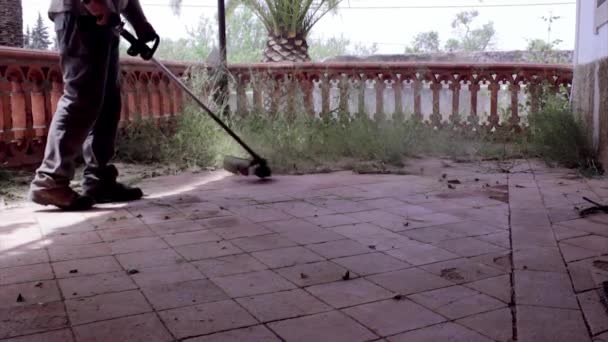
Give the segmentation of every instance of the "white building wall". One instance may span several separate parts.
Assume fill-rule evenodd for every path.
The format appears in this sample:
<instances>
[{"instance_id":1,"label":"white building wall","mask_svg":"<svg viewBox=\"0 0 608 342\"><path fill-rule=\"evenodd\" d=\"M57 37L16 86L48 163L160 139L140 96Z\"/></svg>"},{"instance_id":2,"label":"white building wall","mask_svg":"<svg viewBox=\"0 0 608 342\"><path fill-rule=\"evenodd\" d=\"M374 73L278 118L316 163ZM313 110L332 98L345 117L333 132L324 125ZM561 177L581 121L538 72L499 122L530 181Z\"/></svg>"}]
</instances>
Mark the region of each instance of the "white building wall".
<instances>
[{"instance_id":1,"label":"white building wall","mask_svg":"<svg viewBox=\"0 0 608 342\"><path fill-rule=\"evenodd\" d=\"M577 24L575 58L575 64L586 64L603 58L608 57L608 22L599 28L599 32L596 32L595 25L596 0L577 0Z\"/></svg>"}]
</instances>

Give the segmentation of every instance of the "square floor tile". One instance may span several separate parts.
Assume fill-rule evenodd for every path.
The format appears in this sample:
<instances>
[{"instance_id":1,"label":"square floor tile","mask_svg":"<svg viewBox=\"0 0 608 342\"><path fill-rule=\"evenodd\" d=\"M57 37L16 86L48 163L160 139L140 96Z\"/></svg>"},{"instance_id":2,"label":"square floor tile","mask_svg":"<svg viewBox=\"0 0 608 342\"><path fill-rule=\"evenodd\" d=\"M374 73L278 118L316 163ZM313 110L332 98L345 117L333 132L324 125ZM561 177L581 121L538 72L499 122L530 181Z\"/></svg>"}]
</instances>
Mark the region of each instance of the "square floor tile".
<instances>
[{"instance_id":1,"label":"square floor tile","mask_svg":"<svg viewBox=\"0 0 608 342\"><path fill-rule=\"evenodd\" d=\"M74 328L77 341L87 342L106 341L153 342L165 342L173 341L173 339L156 315L152 313L121 318L78 326Z\"/></svg>"},{"instance_id":2,"label":"square floor tile","mask_svg":"<svg viewBox=\"0 0 608 342\"><path fill-rule=\"evenodd\" d=\"M585 342L590 340L581 312L576 310L536 307L519 305L517 308L517 326L518 338L523 341L538 341L567 342L576 341Z\"/></svg>"},{"instance_id":3,"label":"square floor tile","mask_svg":"<svg viewBox=\"0 0 608 342\"><path fill-rule=\"evenodd\" d=\"M66 299L70 299L98 295L113 292L119 292L138 288L125 272L113 272L72 278L60 279L59 284Z\"/></svg>"},{"instance_id":4,"label":"square floor tile","mask_svg":"<svg viewBox=\"0 0 608 342\"><path fill-rule=\"evenodd\" d=\"M49 262L49 258L46 250L12 250L2 252L2 258L0 258L0 268L4 268L22 266Z\"/></svg>"},{"instance_id":5,"label":"square floor tile","mask_svg":"<svg viewBox=\"0 0 608 342\"><path fill-rule=\"evenodd\" d=\"M331 308L306 292L300 289L285 291L249 297L243 297L236 300L258 319L262 322L266 322L301 316L309 315L321 312L333 310Z\"/></svg>"},{"instance_id":6,"label":"square floor tile","mask_svg":"<svg viewBox=\"0 0 608 342\"><path fill-rule=\"evenodd\" d=\"M301 245L319 243L338 240L344 239L345 238L341 235L326 229L320 228L315 227L310 229L304 230L291 230L280 234L289 240Z\"/></svg>"},{"instance_id":7,"label":"square floor tile","mask_svg":"<svg viewBox=\"0 0 608 342\"><path fill-rule=\"evenodd\" d=\"M253 205L255 206L250 206L232 209L231 211L240 216L245 217L253 222L259 223L261 222L284 220L292 217L279 210L275 209L262 205Z\"/></svg>"},{"instance_id":8,"label":"square floor tile","mask_svg":"<svg viewBox=\"0 0 608 342\"><path fill-rule=\"evenodd\" d=\"M46 331L50 330L63 328L68 326L68 319L62 302L53 302L40 305L36 304L31 305L6 308L0 308L0 335L0 339Z\"/></svg>"},{"instance_id":9,"label":"square floor tile","mask_svg":"<svg viewBox=\"0 0 608 342\"><path fill-rule=\"evenodd\" d=\"M31 335L13 338L5 341L8 342L73 342L72 332L68 329L62 329L49 332L42 333Z\"/></svg>"},{"instance_id":10,"label":"square floor tile","mask_svg":"<svg viewBox=\"0 0 608 342\"><path fill-rule=\"evenodd\" d=\"M284 339L286 342L316 342L321 341L344 342L358 342L373 340L376 336L364 327L349 317L339 312L333 311L310 316L302 317L268 324L268 326Z\"/></svg>"},{"instance_id":11,"label":"square floor tile","mask_svg":"<svg viewBox=\"0 0 608 342\"><path fill-rule=\"evenodd\" d=\"M254 257L271 268L276 268L285 267L324 260L322 257L303 247L300 246L296 247L290 247L270 250L257 252L250 254Z\"/></svg>"},{"instance_id":12,"label":"square floor tile","mask_svg":"<svg viewBox=\"0 0 608 342\"><path fill-rule=\"evenodd\" d=\"M222 240L220 236L210 230L200 230L198 231L181 233L166 235L161 236L170 246L175 247L181 246Z\"/></svg>"},{"instance_id":13,"label":"square floor tile","mask_svg":"<svg viewBox=\"0 0 608 342\"><path fill-rule=\"evenodd\" d=\"M520 249L513 251L513 256L514 268L520 270L542 271L553 272L561 272L566 273L566 269L564 261L560 252L559 248L545 247L539 247L535 248Z\"/></svg>"},{"instance_id":14,"label":"square floor tile","mask_svg":"<svg viewBox=\"0 0 608 342\"><path fill-rule=\"evenodd\" d=\"M470 289L460 286L453 286L445 288L414 294L407 297L415 302L424 306L452 320L472 315L478 313L506 307L506 304L498 300Z\"/></svg>"},{"instance_id":15,"label":"square floor tile","mask_svg":"<svg viewBox=\"0 0 608 342\"><path fill-rule=\"evenodd\" d=\"M229 299L227 295L219 288L215 284L208 280L196 280L190 281L141 288L141 290L152 305L155 310L165 310L180 307L200 304L222 300Z\"/></svg>"},{"instance_id":16,"label":"square floor tile","mask_svg":"<svg viewBox=\"0 0 608 342\"><path fill-rule=\"evenodd\" d=\"M202 221L196 221L186 220L182 213L178 215L180 215L178 220L174 220L170 219L167 223L162 221L162 215L159 217L160 223L150 224L148 225L151 230L157 234L162 235L174 234L181 233L197 231L208 229L203 225ZM171 217L167 215L166 217Z\"/></svg>"},{"instance_id":17,"label":"square floor tile","mask_svg":"<svg viewBox=\"0 0 608 342\"><path fill-rule=\"evenodd\" d=\"M344 240L333 241L316 244L307 245L306 247L311 250L320 255L328 259L331 259L356 255L369 253L374 251L367 246L364 246L359 243L349 239L342 239Z\"/></svg>"},{"instance_id":18,"label":"square floor tile","mask_svg":"<svg viewBox=\"0 0 608 342\"><path fill-rule=\"evenodd\" d=\"M296 246L297 244L283 236L278 234L270 234L266 235L235 239L230 241L243 250L247 252L252 252L273 249Z\"/></svg>"},{"instance_id":19,"label":"square floor tile","mask_svg":"<svg viewBox=\"0 0 608 342\"><path fill-rule=\"evenodd\" d=\"M267 270L265 271L254 272L216 278L212 278L214 282L233 298L238 297L249 296L266 293L281 291L295 288L295 286L272 271Z\"/></svg>"},{"instance_id":20,"label":"square floor tile","mask_svg":"<svg viewBox=\"0 0 608 342\"><path fill-rule=\"evenodd\" d=\"M107 242L115 241L120 240L125 240L134 238L149 237L153 236L156 234L145 225L138 225L136 226L123 227L115 228L103 229L98 231L98 233L103 240Z\"/></svg>"},{"instance_id":21,"label":"square floor tile","mask_svg":"<svg viewBox=\"0 0 608 342\"><path fill-rule=\"evenodd\" d=\"M571 309L576 309L579 307L568 274L548 272L524 271L515 271L515 285L516 303L518 304L542 306Z\"/></svg>"},{"instance_id":22,"label":"square floor tile","mask_svg":"<svg viewBox=\"0 0 608 342\"><path fill-rule=\"evenodd\" d=\"M396 293L404 295L421 292L453 285L453 283L433 274L417 268L408 269L392 272L380 274L368 277L367 279L379 285Z\"/></svg>"},{"instance_id":23,"label":"square floor tile","mask_svg":"<svg viewBox=\"0 0 608 342\"><path fill-rule=\"evenodd\" d=\"M500 252L504 251L504 249L495 245L470 237L465 238L451 240L448 240L437 243L437 246L460 256L467 257L471 257L491 253Z\"/></svg>"},{"instance_id":24,"label":"square floor tile","mask_svg":"<svg viewBox=\"0 0 608 342\"><path fill-rule=\"evenodd\" d=\"M303 219L291 219L289 220L285 220L268 222L262 223L263 226L277 233L284 233L290 231L299 231L313 229L318 228L314 224Z\"/></svg>"},{"instance_id":25,"label":"square floor tile","mask_svg":"<svg viewBox=\"0 0 608 342\"><path fill-rule=\"evenodd\" d=\"M241 254L203 260L194 262L193 263L202 273L208 277L213 278L227 276L237 274L264 270L269 268L256 259L247 254Z\"/></svg>"},{"instance_id":26,"label":"square floor tile","mask_svg":"<svg viewBox=\"0 0 608 342\"><path fill-rule=\"evenodd\" d=\"M113 254L123 254L141 251L154 250L168 248L169 246L161 238L157 237L143 237L141 238L137 238L126 240L122 240L116 241L109 243L111 249Z\"/></svg>"},{"instance_id":27,"label":"square floor tile","mask_svg":"<svg viewBox=\"0 0 608 342\"><path fill-rule=\"evenodd\" d=\"M21 266L6 268L0 270L0 285L4 285L16 283L21 283L30 281L45 280L54 278L52 267L47 263L40 264Z\"/></svg>"},{"instance_id":28,"label":"square floor tile","mask_svg":"<svg viewBox=\"0 0 608 342\"><path fill-rule=\"evenodd\" d=\"M47 303L61 300L61 297L58 286L54 280L45 280L47 281L24 283L0 286L0 308L4 308L18 306L25 306L33 304ZM21 296L22 301L18 301L18 296Z\"/></svg>"},{"instance_id":29,"label":"square floor tile","mask_svg":"<svg viewBox=\"0 0 608 342\"><path fill-rule=\"evenodd\" d=\"M458 258L459 256L440 248L427 244L415 242L406 247L387 251L387 254L416 266L428 264Z\"/></svg>"},{"instance_id":30,"label":"square floor tile","mask_svg":"<svg viewBox=\"0 0 608 342\"><path fill-rule=\"evenodd\" d=\"M201 260L211 258L213 258L242 253L240 249L228 241L219 241L215 242L208 242L200 244L177 247L176 251L190 261Z\"/></svg>"},{"instance_id":31,"label":"square floor tile","mask_svg":"<svg viewBox=\"0 0 608 342\"><path fill-rule=\"evenodd\" d=\"M48 247L49 253L52 261L61 261L77 259L90 258L111 255L112 253L110 246L106 243L99 243L95 244L76 246L52 246Z\"/></svg>"},{"instance_id":32,"label":"square floor tile","mask_svg":"<svg viewBox=\"0 0 608 342\"><path fill-rule=\"evenodd\" d=\"M121 265L126 269L137 269L141 268L163 266L182 263L186 261L172 249L161 249L163 250L146 251L117 255L116 257Z\"/></svg>"},{"instance_id":33,"label":"square floor tile","mask_svg":"<svg viewBox=\"0 0 608 342\"><path fill-rule=\"evenodd\" d=\"M602 299L598 291L592 290L578 295L578 299L584 315L585 319L587 322L593 335L600 333L604 331L608 330L608 314Z\"/></svg>"},{"instance_id":34,"label":"square floor tile","mask_svg":"<svg viewBox=\"0 0 608 342\"><path fill-rule=\"evenodd\" d=\"M57 278L64 278L77 277L102 273L122 271L122 268L113 256L104 256L95 258L74 260L58 262L51 264L54 270Z\"/></svg>"},{"instance_id":35,"label":"square floor tile","mask_svg":"<svg viewBox=\"0 0 608 342\"><path fill-rule=\"evenodd\" d=\"M266 228L259 224L251 223L245 223L237 225L228 227L216 228L210 230L224 239L229 240L239 238L256 236L270 234L274 232Z\"/></svg>"},{"instance_id":36,"label":"square floor tile","mask_svg":"<svg viewBox=\"0 0 608 342\"><path fill-rule=\"evenodd\" d=\"M68 300L64 301L72 324L76 325L126 316L152 311L152 309L139 291L133 290L130 291L98 295L98 296Z\"/></svg>"},{"instance_id":37,"label":"square floor tile","mask_svg":"<svg viewBox=\"0 0 608 342\"><path fill-rule=\"evenodd\" d=\"M327 228L358 223L359 221L355 218L346 215L340 214L333 215L327 215L312 217L307 218L308 221L314 224L319 227L323 228Z\"/></svg>"},{"instance_id":38,"label":"square floor tile","mask_svg":"<svg viewBox=\"0 0 608 342\"><path fill-rule=\"evenodd\" d=\"M466 236L465 234L454 232L441 228L441 226L434 226L436 227L431 227L408 230L399 233L417 241L431 244L440 242L446 240L461 238Z\"/></svg>"},{"instance_id":39,"label":"square floor tile","mask_svg":"<svg viewBox=\"0 0 608 342\"><path fill-rule=\"evenodd\" d=\"M490 296L500 300L507 304L512 302L512 294L511 279L510 275L504 275L497 277L484 279L474 282L463 285L472 289L473 289Z\"/></svg>"},{"instance_id":40,"label":"square floor tile","mask_svg":"<svg viewBox=\"0 0 608 342\"><path fill-rule=\"evenodd\" d=\"M131 275L131 277L139 287L145 287L170 284L180 282L181 282L206 278L197 268L190 264L186 263L181 263L179 264L175 264L138 269L136 273Z\"/></svg>"},{"instance_id":41,"label":"square floor tile","mask_svg":"<svg viewBox=\"0 0 608 342\"><path fill-rule=\"evenodd\" d=\"M205 336L185 340L185 342L238 342L249 341L272 342L280 342L281 340L273 333L269 329L262 325L261 325L251 327L227 331Z\"/></svg>"},{"instance_id":42,"label":"square floor tile","mask_svg":"<svg viewBox=\"0 0 608 342\"><path fill-rule=\"evenodd\" d=\"M316 206L302 201L293 201L291 202L287 202L275 203L271 205L274 208L279 209L288 214L294 217L301 218L319 216L331 214L335 213L334 211Z\"/></svg>"},{"instance_id":43,"label":"square floor tile","mask_svg":"<svg viewBox=\"0 0 608 342\"><path fill-rule=\"evenodd\" d=\"M256 324L257 322L252 316L232 300L223 301L203 304L164 311L159 313L161 318L172 333L178 338L183 338L200 335L209 334L216 332L238 328Z\"/></svg>"},{"instance_id":44,"label":"square floor tile","mask_svg":"<svg viewBox=\"0 0 608 342\"><path fill-rule=\"evenodd\" d=\"M406 268L410 266L409 264L387 255L383 253L372 253L340 258L332 260L334 262L360 275L367 275L379 273L383 273Z\"/></svg>"},{"instance_id":45,"label":"square floor tile","mask_svg":"<svg viewBox=\"0 0 608 342\"><path fill-rule=\"evenodd\" d=\"M342 281L326 284L312 286L305 289L316 297L336 308L342 308L380 300L392 297L392 293L364 279L353 279L355 280Z\"/></svg>"},{"instance_id":46,"label":"square floor tile","mask_svg":"<svg viewBox=\"0 0 608 342\"><path fill-rule=\"evenodd\" d=\"M466 342L491 342L491 340L475 332L455 323L444 323L404 333L388 338L388 341L393 342L420 342L443 341Z\"/></svg>"},{"instance_id":47,"label":"square floor tile","mask_svg":"<svg viewBox=\"0 0 608 342\"><path fill-rule=\"evenodd\" d=\"M399 300L389 299L389 300L362 305L342 310L347 314L354 318L380 336L387 336L439 323L444 322L444 318L407 299Z\"/></svg>"},{"instance_id":48,"label":"square floor tile","mask_svg":"<svg viewBox=\"0 0 608 342\"><path fill-rule=\"evenodd\" d=\"M471 282L504 274L504 271L499 270L483 264L466 259L456 259L447 261L423 266L421 268L436 275L438 275L445 279L455 283L464 283Z\"/></svg>"},{"instance_id":49,"label":"square floor tile","mask_svg":"<svg viewBox=\"0 0 608 342\"><path fill-rule=\"evenodd\" d=\"M329 229L348 238L358 242L365 246L372 248L378 251L384 251L411 246L413 241L406 237L390 231L368 223L364 223L348 226L342 226Z\"/></svg>"},{"instance_id":50,"label":"square floor tile","mask_svg":"<svg viewBox=\"0 0 608 342\"><path fill-rule=\"evenodd\" d=\"M506 342L512 341L513 333L513 322L511 308L504 308L497 310L478 314L458 320L457 323L462 325L472 330L476 331L497 341Z\"/></svg>"},{"instance_id":51,"label":"square floor tile","mask_svg":"<svg viewBox=\"0 0 608 342\"><path fill-rule=\"evenodd\" d=\"M341 280L348 270L332 262L322 261L324 262L320 262L294 266L275 270L278 273L293 283L300 287L332 282ZM356 274L352 273L350 275L352 279L357 276Z\"/></svg>"}]
</instances>

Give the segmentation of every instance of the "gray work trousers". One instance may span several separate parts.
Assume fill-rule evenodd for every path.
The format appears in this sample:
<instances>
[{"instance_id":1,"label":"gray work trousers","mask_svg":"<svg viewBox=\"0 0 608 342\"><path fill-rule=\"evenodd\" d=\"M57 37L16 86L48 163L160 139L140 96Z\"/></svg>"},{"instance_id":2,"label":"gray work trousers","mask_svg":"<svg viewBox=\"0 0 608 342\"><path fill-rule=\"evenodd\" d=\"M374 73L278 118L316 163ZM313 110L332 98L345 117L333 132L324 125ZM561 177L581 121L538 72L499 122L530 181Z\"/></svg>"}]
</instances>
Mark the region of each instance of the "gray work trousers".
<instances>
[{"instance_id":1,"label":"gray work trousers","mask_svg":"<svg viewBox=\"0 0 608 342\"><path fill-rule=\"evenodd\" d=\"M121 108L121 99L119 73L119 37L109 26L88 25L76 14L67 12L56 14L53 19L56 33L64 82L64 92L59 101L50 126L43 160L32 183L32 190L49 190L54 188L67 187L74 176L77 158L82 154L85 164L83 186L84 190L93 188L101 181L113 181L104 179L109 172L104 172L114 154L115 143Z\"/></svg>"}]
</instances>

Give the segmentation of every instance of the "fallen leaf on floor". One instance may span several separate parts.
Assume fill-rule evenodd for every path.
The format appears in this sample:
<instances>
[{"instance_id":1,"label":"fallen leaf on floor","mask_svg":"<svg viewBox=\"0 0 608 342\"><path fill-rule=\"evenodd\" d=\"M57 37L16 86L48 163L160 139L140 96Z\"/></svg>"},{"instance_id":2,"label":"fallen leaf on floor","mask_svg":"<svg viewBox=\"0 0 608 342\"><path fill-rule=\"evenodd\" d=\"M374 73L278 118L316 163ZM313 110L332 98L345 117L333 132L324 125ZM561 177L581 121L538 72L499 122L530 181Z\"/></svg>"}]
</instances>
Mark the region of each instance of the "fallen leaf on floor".
<instances>
[{"instance_id":1,"label":"fallen leaf on floor","mask_svg":"<svg viewBox=\"0 0 608 342\"><path fill-rule=\"evenodd\" d=\"M129 275L137 274L140 272L136 269L129 269L127 272Z\"/></svg>"},{"instance_id":2,"label":"fallen leaf on floor","mask_svg":"<svg viewBox=\"0 0 608 342\"><path fill-rule=\"evenodd\" d=\"M377 247L373 245L369 245L368 247L373 250L377 249L375 248Z\"/></svg>"},{"instance_id":3,"label":"fallen leaf on floor","mask_svg":"<svg viewBox=\"0 0 608 342\"><path fill-rule=\"evenodd\" d=\"M464 277L459 273L457 268L450 268L446 269L442 269L441 272L440 276L443 278L450 280L464 280Z\"/></svg>"},{"instance_id":4,"label":"fallen leaf on floor","mask_svg":"<svg viewBox=\"0 0 608 342\"><path fill-rule=\"evenodd\" d=\"M343 275L342 279L345 280L345 281L350 279L350 272L348 271Z\"/></svg>"},{"instance_id":5,"label":"fallen leaf on floor","mask_svg":"<svg viewBox=\"0 0 608 342\"><path fill-rule=\"evenodd\" d=\"M515 185L516 188L527 188L525 186L519 185Z\"/></svg>"},{"instance_id":6,"label":"fallen leaf on floor","mask_svg":"<svg viewBox=\"0 0 608 342\"><path fill-rule=\"evenodd\" d=\"M456 179L454 179L446 181L449 183L447 184L462 184L460 180Z\"/></svg>"},{"instance_id":7,"label":"fallen leaf on floor","mask_svg":"<svg viewBox=\"0 0 608 342\"><path fill-rule=\"evenodd\" d=\"M135 217L140 218L144 217L143 216L142 214L139 214Z\"/></svg>"},{"instance_id":8,"label":"fallen leaf on floor","mask_svg":"<svg viewBox=\"0 0 608 342\"><path fill-rule=\"evenodd\" d=\"M309 276L303 273L300 273L300 278L303 279L307 279L308 277Z\"/></svg>"},{"instance_id":9,"label":"fallen leaf on floor","mask_svg":"<svg viewBox=\"0 0 608 342\"><path fill-rule=\"evenodd\" d=\"M448 188L451 189L456 189L456 187L454 185L450 184L448 184Z\"/></svg>"},{"instance_id":10,"label":"fallen leaf on floor","mask_svg":"<svg viewBox=\"0 0 608 342\"><path fill-rule=\"evenodd\" d=\"M393 299L399 301L399 300L403 299L403 295L399 294L398 294L394 296Z\"/></svg>"},{"instance_id":11,"label":"fallen leaf on floor","mask_svg":"<svg viewBox=\"0 0 608 342\"><path fill-rule=\"evenodd\" d=\"M24 302L25 300L23 296L19 293L18 297L17 298L16 302Z\"/></svg>"},{"instance_id":12,"label":"fallen leaf on floor","mask_svg":"<svg viewBox=\"0 0 608 342\"><path fill-rule=\"evenodd\" d=\"M41 282L37 282L35 285L35 287L39 287L38 288L42 287L43 283Z\"/></svg>"},{"instance_id":13,"label":"fallen leaf on floor","mask_svg":"<svg viewBox=\"0 0 608 342\"><path fill-rule=\"evenodd\" d=\"M69 271L70 274L74 274L79 272L78 271L77 269L73 269Z\"/></svg>"}]
</instances>

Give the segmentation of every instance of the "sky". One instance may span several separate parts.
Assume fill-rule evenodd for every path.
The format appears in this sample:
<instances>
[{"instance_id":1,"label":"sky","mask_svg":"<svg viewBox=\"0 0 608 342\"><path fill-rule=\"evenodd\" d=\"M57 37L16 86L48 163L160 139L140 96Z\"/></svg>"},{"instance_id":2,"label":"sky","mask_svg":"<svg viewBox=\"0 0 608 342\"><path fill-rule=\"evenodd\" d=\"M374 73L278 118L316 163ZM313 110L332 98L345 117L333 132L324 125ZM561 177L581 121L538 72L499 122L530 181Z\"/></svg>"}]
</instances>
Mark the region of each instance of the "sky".
<instances>
[{"instance_id":1,"label":"sky","mask_svg":"<svg viewBox=\"0 0 608 342\"><path fill-rule=\"evenodd\" d=\"M493 20L496 33L494 50L514 50L526 48L527 40L536 38L547 39L547 25L540 17L552 15L561 17L552 26L551 40L562 39L559 49L574 49L576 13L576 0L344 0L336 14L329 14L318 23L311 34L313 38L345 37L354 43L359 42L368 45L376 43L378 47L378 53L390 54L403 52L417 33L433 30L438 32L443 44L454 33L451 24L454 17L460 11L476 9L480 12L476 25L480 25ZM169 6L170 0L140 0L148 19L163 38L178 38L187 36L187 28L195 26L201 16L211 17L215 15L217 0L183 0L184 5L180 15L175 15ZM39 12L52 32L52 23L46 16L49 0L22 0L23 6L24 25L34 26Z\"/></svg>"}]
</instances>

